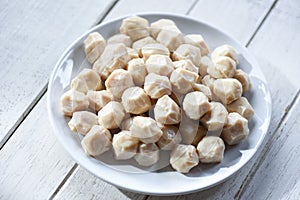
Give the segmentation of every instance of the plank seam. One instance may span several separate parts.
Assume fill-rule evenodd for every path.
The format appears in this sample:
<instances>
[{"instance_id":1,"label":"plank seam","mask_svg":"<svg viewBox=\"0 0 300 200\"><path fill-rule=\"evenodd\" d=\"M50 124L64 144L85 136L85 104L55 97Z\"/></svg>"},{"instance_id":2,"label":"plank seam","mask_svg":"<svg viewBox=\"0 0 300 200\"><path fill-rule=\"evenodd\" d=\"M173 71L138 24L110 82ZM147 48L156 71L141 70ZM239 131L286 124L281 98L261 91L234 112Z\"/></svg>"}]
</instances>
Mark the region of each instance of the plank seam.
<instances>
[{"instance_id":1,"label":"plank seam","mask_svg":"<svg viewBox=\"0 0 300 200\"><path fill-rule=\"evenodd\" d=\"M239 189L236 194L235 193L234 199L240 199L246 187L250 182L251 179L255 174L264 160L266 159L266 154L270 151L270 147L275 138L276 138L277 134L276 134L284 124L284 123L287 118L289 113L296 104L297 101L300 96L300 89L298 89L298 90L291 102L285 110L285 112L282 118L276 127L271 137L265 146L260 154L260 160L259 158L257 163L256 161L255 163L250 171L242 183Z\"/></svg>"},{"instance_id":2,"label":"plank seam","mask_svg":"<svg viewBox=\"0 0 300 200\"><path fill-rule=\"evenodd\" d=\"M18 119L14 125L9 130L5 137L0 142L0 152L2 149L12 136L19 127L27 117L34 108L42 98L45 94L47 90L47 85L49 84L46 84L34 99L29 105L23 113Z\"/></svg>"},{"instance_id":3,"label":"plank seam","mask_svg":"<svg viewBox=\"0 0 300 200\"><path fill-rule=\"evenodd\" d=\"M101 19L97 20L95 24L97 25L103 22L112 9L114 8L119 1L120 0L116 0L116 2L115 0L107 10Z\"/></svg>"},{"instance_id":4,"label":"plank seam","mask_svg":"<svg viewBox=\"0 0 300 200\"><path fill-rule=\"evenodd\" d=\"M62 188L69 179L73 174L79 167L79 166L76 162L67 174L63 179L55 190L49 198L49 200L53 200L61 190Z\"/></svg>"},{"instance_id":5,"label":"plank seam","mask_svg":"<svg viewBox=\"0 0 300 200\"><path fill-rule=\"evenodd\" d=\"M256 36L260 29L263 25L270 14L275 7L278 1L279 0L275 0L272 4L268 11L261 21L256 29L248 41L246 45L247 48L251 43L255 36Z\"/></svg>"},{"instance_id":6,"label":"plank seam","mask_svg":"<svg viewBox=\"0 0 300 200\"><path fill-rule=\"evenodd\" d=\"M195 0L191 6L186 13L186 15L189 15L191 11L195 8L196 4L198 4L199 0Z\"/></svg>"}]
</instances>

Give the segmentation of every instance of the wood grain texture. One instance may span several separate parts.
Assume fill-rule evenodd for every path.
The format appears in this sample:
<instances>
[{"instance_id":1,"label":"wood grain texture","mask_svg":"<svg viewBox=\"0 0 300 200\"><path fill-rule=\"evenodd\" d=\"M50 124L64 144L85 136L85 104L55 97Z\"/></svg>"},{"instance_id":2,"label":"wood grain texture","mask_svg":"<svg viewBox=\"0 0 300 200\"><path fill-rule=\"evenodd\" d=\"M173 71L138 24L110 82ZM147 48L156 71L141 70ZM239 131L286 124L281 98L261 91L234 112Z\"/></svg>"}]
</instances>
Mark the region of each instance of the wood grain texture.
<instances>
[{"instance_id":1,"label":"wood grain texture","mask_svg":"<svg viewBox=\"0 0 300 200\"><path fill-rule=\"evenodd\" d=\"M250 170L255 160L253 160L251 165L248 165L242 169L244 170L234 176L226 182L208 190L188 195L180 196L175 197L179 199L197 199L201 198L205 199L209 198L210 199L232 199L236 193L239 189L240 185L242 185L243 181L247 174ZM64 191L61 192L60 195L71 197L71 195L84 193L88 189L84 186L80 187L79 191L74 191L72 184L70 187L66 186ZM260 10L265 9L264 12L258 13L252 12L252 14L256 16L251 16L251 17L259 19L263 19L264 15L268 10L271 6L272 1L267 1L269 2L264 2L269 6L258 4L254 4L263 8L255 8L256 10ZM200 1L192 11L191 9L191 14L201 13L205 4L202 5L202 3L208 3ZM249 2L244 2L245 6L244 7L240 4L239 10L240 14L246 12L249 8ZM96 196L99 192L98 187L88 188ZM174 197L162 197L150 196L149 199L161 199L159 198L173 199ZM245 21L236 20L235 23L239 23L242 24L247 23L248 18L244 18ZM252 33L254 32L259 23L257 24L252 24ZM250 38L246 30L242 38ZM245 44L249 41L247 39L239 41L244 44ZM232 29L229 33L235 33L235 31L239 31L241 30ZM223 9L219 8L219 12L228 7L224 4ZM76 181L76 174L70 182ZM224 14L225 17L231 13L227 10L226 11L226 15ZM213 23L218 25L218 19ZM79 169L78 173L84 174L80 171L84 169ZM195 8L202 8L199 11ZM207 17L211 14L208 12ZM77 178L84 179L83 177L79 177ZM114 11L112 9L112 14ZM257 15L262 15L258 17ZM87 179L90 177L88 175Z\"/></svg>"},{"instance_id":2,"label":"wood grain texture","mask_svg":"<svg viewBox=\"0 0 300 200\"><path fill-rule=\"evenodd\" d=\"M45 91L46 85L51 71L62 53L73 40L94 24L99 17L103 15L113 1L97 0L93 0L83 1L79 0L55 1L38 1L34 0L26 1L0 1L0 16L1 20L0 37L0 63L1 67L0 74L0 147L11 134L35 104L41 95L41 91Z\"/></svg>"},{"instance_id":3,"label":"wood grain texture","mask_svg":"<svg viewBox=\"0 0 300 200\"><path fill-rule=\"evenodd\" d=\"M299 165L300 161L300 121L300 98L298 98L296 104L293 108L280 128L275 134L270 147L262 161L257 171L253 175L249 183L245 187L245 189L240 197L242 199L258 199L256 200L265 199L299 199L300 195L299 184L300 186L300 169Z\"/></svg>"},{"instance_id":4,"label":"wood grain texture","mask_svg":"<svg viewBox=\"0 0 300 200\"><path fill-rule=\"evenodd\" d=\"M119 17L124 16L135 13L146 12L166 12L184 14L188 12L191 7L192 6L193 6L196 1L197 0L173 0L170 4L170 1L154 0L120 0L115 6L107 16L104 21L114 18L118 18Z\"/></svg>"},{"instance_id":5,"label":"wood grain texture","mask_svg":"<svg viewBox=\"0 0 300 200\"><path fill-rule=\"evenodd\" d=\"M75 163L58 142L52 132L52 128L49 122L46 106L46 99L44 96L41 100L10 139L5 146L0 152L0 199L46 199L56 188Z\"/></svg>"},{"instance_id":6,"label":"wood grain texture","mask_svg":"<svg viewBox=\"0 0 300 200\"><path fill-rule=\"evenodd\" d=\"M228 33L236 39L241 43L245 45L251 37L268 11L274 1L274 0L259 1L257 0L253 1L249 0L238 1L234 0L228 0L224 1L216 0L204 1L206 0L200 0L198 4L192 9L190 15L199 19L200 20L213 25L222 30Z\"/></svg>"},{"instance_id":7,"label":"wood grain texture","mask_svg":"<svg viewBox=\"0 0 300 200\"><path fill-rule=\"evenodd\" d=\"M79 168L68 181L54 199L57 200L66 200L73 199L71 200L94 199L101 199L105 200L110 199L119 199L117 200L126 199L131 199L142 200L146 198L146 196L135 193L122 190L115 187L105 182L83 169Z\"/></svg>"}]
</instances>

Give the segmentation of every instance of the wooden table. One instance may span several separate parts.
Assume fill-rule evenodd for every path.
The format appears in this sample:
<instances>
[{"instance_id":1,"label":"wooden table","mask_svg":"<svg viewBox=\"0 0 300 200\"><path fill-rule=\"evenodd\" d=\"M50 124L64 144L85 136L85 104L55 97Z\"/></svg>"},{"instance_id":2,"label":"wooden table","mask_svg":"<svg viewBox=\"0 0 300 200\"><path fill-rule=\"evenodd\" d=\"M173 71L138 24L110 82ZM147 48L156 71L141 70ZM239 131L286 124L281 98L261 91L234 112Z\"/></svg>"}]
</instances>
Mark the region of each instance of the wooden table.
<instances>
[{"instance_id":1,"label":"wooden table","mask_svg":"<svg viewBox=\"0 0 300 200\"><path fill-rule=\"evenodd\" d=\"M8 1L2 0L0 4L0 155L0 199L146 199L158 199L159 197L143 195L121 190L96 178L75 163L58 142L49 123L46 107L47 85L50 73L61 54L72 41L92 26L110 19L131 13L149 11L178 13L189 15L213 25L227 32L248 48L258 61L268 81L272 93L273 109L272 118L269 130L261 148L250 162L226 182L205 191L176 197L180 199L300 199L300 104L299 100L300 76L300 0L257 0L253 1L217 0L174 0L170 1L154 0L89 0L85 1L75 0L40 1L34 0L22 1L12 0ZM175 197L165 197L171 199Z\"/></svg>"}]
</instances>

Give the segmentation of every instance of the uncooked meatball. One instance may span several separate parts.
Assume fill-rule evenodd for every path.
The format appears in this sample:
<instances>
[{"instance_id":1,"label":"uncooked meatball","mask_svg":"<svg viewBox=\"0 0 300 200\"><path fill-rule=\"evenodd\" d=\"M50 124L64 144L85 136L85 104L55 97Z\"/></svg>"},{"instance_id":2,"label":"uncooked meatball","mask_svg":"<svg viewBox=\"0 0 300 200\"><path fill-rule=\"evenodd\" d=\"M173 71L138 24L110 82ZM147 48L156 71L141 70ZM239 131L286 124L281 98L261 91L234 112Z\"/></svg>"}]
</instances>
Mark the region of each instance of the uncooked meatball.
<instances>
[{"instance_id":1,"label":"uncooked meatball","mask_svg":"<svg viewBox=\"0 0 300 200\"><path fill-rule=\"evenodd\" d=\"M177 124L180 122L181 116L181 111L180 107L176 104L174 100L169 97L168 95L164 95L164 96L158 99L154 108L154 112L155 120L160 123L163 124L169 125L173 124Z\"/></svg>"},{"instance_id":2,"label":"uncooked meatball","mask_svg":"<svg viewBox=\"0 0 300 200\"><path fill-rule=\"evenodd\" d=\"M141 114L148 111L149 110L151 106L151 102L150 99L143 89L139 87L129 87L131 88L127 88L123 93L122 98L122 103L125 110L127 112L131 114Z\"/></svg>"},{"instance_id":3,"label":"uncooked meatball","mask_svg":"<svg viewBox=\"0 0 300 200\"><path fill-rule=\"evenodd\" d=\"M198 74L182 68L177 68L177 69L173 71L170 77L170 83L171 81L173 91L177 93L184 94L192 90L192 87L194 83L195 83L199 76Z\"/></svg>"},{"instance_id":4,"label":"uncooked meatball","mask_svg":"<svg viewBox=\"0 0 300 200\"><path fill-rule=\"evenodd\" d=\"M242 93L242 86L240 82L235 79L231 78L226 78L228 79L217 79L214 83L213 91L216 96L221 100L224 105L230 104L231 103L241 97Z\"/></svg>"},{"instance_id":5,"label":"uncooked meatball","mask_svg":"<svg viewBox=\"0 0 300 200\"><path fill-rule=\"evenodd\" d=\"M155 120L149 117L148 117L137 116L133 118L133 121L131 126L130 129L132 136L137 138L141 141L147 144L157 142L163 133Z\"/></svg>"},{"instance_id":6,"label":"uncooked meatball","mask_svg":"<svg viewBox=\"0 0 300 200\"><path fill-rule=\"evenodd\" d=\"M114 152L114 156L116 160L124 160L129 159L135 156L137 152L139 143L139 140L136 138L131 136L131 135L130 131L121 131L113 136L112 144Z\"/></svg>"},{"instance_id":7,"label":"uncooked meatball","mask_svg":"<svg viewBox=\"0 0 300 200\"><path fill-rule=\"evenodd\" d=\"M98 113L98 120L99 124L108 129L114 129L119 127L125 116L125 111L121 103L115 101L111 101L102 108Z\"/></svg>"},{"instance_id":8,"label":"uncooked meatball","mask_svg":"<svg viewBox=\"0 0 300 200\"><path fill-rule=\"evenodd\" d=\"M240 115L240 114L232 112L234 113L228 113L227 119L223 128L221 136L227 144L232 145L240 143L241 141L246 139L249 134L248 122L249 121Z\"/></svg>"},{"instance_id":9,"label":"uncooked meatball","mask_svg":"<svg viewBox=\"0 0 300 200\"><path fill-rule=\"evenodd\" d=\"M163 45L158 43L153 43L155 44L149 44L143 47L142 46L141 52L142 56L145 61L152 55L162 55L169 56L170 54L169 50Z\"/></svg>"},{"instance_id":10,"label":"uncooked meatball","mask_svg":"<svg viewBox=\"0 0 300 200\"><path fill-rule=\"evenodd\" d=\"M170 50L168 51L174 52L180 45L184 43L184 38L182 33L177 31L171 30L166 30L164 29L160 31L156 39L157 41L165 46Z\"/></svg>"},{"instance_id":11,"label":"uncooked meatball","mask_svg":"<svg viewBox=\"0 0 300 200\"><path fill-rule=\"evenodd\" d=\"M222 161L225 149L225 145L222 139L216 136L206 136L201 140L197 146L197 150L199 155L200 162L205 163L217 163Z\"/></svg>"},{"instance_id":12,"label":"uncooked meatball","mask_svg":"<svg viewBox=\"0 0 300 200\"><path fill-rule=\"evenodd\" d=\"M151 73L149 73L145 78L144 89L149 96L153 99L157 99L163 96L164 95L170 95L172 90L171 84L167 76L161 76L157 74Z\"/></svg>"},{"instance_id":13,"label":"uncooked meatball","mask_svg":"<svg viewBox=\"0 0 300 200\"><path fill-rule=\"evenodd\" d=\"M235 71L234 78L235 78L242 84L243 92L243 93L248 91L250 90L252 86L251 81L249 75L242 70L240 69L239 69Z\"/></svg>"},{"instance_id":14,"label":"uncooked meatball","mask_svg":"<svg viewBox=\"0 0 300 200\"><path fill-rule=\"evenodd\" d=\"M234 60L236 63L237 65L238 63L237 53L236 51L232 46L225 44L227 45L218 46L220 47L215 48L211 55L211 57L213 61L217 59L217 58L221 56L225 56L230 58Z\"/></svg>"},{"instance_id":15,"label":"uncooked meatball","mask_svg":"<svg viewBox=\"0 0 300 200\"><path fill-rule=\"evenodd\" d=\"M128 35L122 34L118 34L114 35L107 40L107 44L111 44L122 43L127 47L131 47L132 43L132 41Z\"/></svg>"},{"instance_id":16,"label":"uncooked meatball","mask_svg":"<svg viewBox=\"0 0 300 200\"><path fill-rule=\"evenodd\" d=\"M254 114L254 111L252 107L248 101L247 98L243 97L240 98L234 101L230 104L227 105L227 108L228 112L236 112L238 113L247 119L250 120Z\"/></svg>"},{"instance_id":17,"label":"uncooked meatball","mask_svg":"<svg viewBox=\"0 0 300 200\"><path fill-rule=\"evenodd\" d=\"M72 80L71 84L71 88L78 91L82 92L86 94L88 91L89 90L102 90L103 88L102 82L100 77L98 73L95 71L91 69L84 69Z\"/></svg>"},{"instance_id":18,"label":"uncooked meatball","mask_svg":"<svg viewBox=\"0 0 300 200\"><path fill-rule=\"evenodd\" d=\"M192 145L186 145L180 144L175 147L171 153L170 158L170 163L172 167L173 168L177 171L183 173L187 173L194 167L199 164L199 158L197 154L196 148Z\"/></svg>"},{"instance_id":19,"label":"uncooked meatball","mask_svg":"<svg viewBox=\"0 0 300 200\"><path fill-rule=\"evenodd\" d=\"M155 143L151 143L147 144L141 144L139 145L137 154L134 157L138 164L142 166L150 166L158 162L159 158L159 149Z\"/></svg>"},{"instance_id":20,"label":"uncooked meatball","mask_svg":"<svg viewBox=\"0 0 300 200\"><path fill-rule=\"evenodd\" d=\"M185 43L194 45L195 46L199 48L201 53L201 56L205 56L209 54L210 51L208 46L204 40L202 36L203 35L197 34L190 34L186 35L184 39L185 39Z\"/></svg>"},{"instance_id":21,"label":"uncooked meatball","mask_svg":"<svg viewBox=\"0 0 300 200\"><path fill-rule=\"evenodd\" d=\"M196 91L193 92L189 93L185 96L185 97L183 101L183 109L188 117L195 120L199 120L204 114L210 110L210 105L208 101L208 99L204 93Z\"/></svg>"},{"instance_id":22,"label":"uncooked meatball","mask_svg":"<svg viewBox=\"0 0 300 200\"><path fill-rule=\"evenodd\" d=\"M69 90L62 95L61 100L61 105L64 115L68 116L72 116L73 113L77 111L83 111L88 109L89 103L87 96L84 93L76 91L77 90Z\"/></svg>"},{"instance_id":23,"label":"uncooked meatball","mask_svg":"<svg viewBox=\"0 0 300 200\"><path fill-rule=\"evenodd\" d=\"M228 113L226 109L221 103L215 102L211 102L210 105L211 105L210 107L211 109L200 119L203 125L210 131L216 131L222 129L226 120Z\"/></svg>"},{"instance_id":24,"label":"uncooked meatball","mask_svg":"<svg viewBox=\"0 0 300 200\"><path fill-rule=\"evenodd\" d=\"M137 16L131 16L133 17L129 17L123 20L120 28L120 32L129 36L133 42L142 38L149 36L149 21L144 18Z\"/></svg>"},{"instance_id":25,"label":"uncooked meatball","mask_svg":"<svg viewBox=\"0 0 300 200\"><path fill-rule=\"evenodd\" d=\"M148 73L155 73L164 76L170 76L170 75L174 69L174 66L171 59L167 56L161 55L151 55L146 62L146 66Z\"/></svg>"},{"instance_id":26,"label":"uncooked meatball","mask_svg":"<svg viewBox=\"0 0 300 200\"><path fill-rule=\"evenodd\" d=\"M188 59L192 61L195 66L199 67L201 63L201 54L200 49L190 44L181 44L172 55L173 60L183 60Z\"/></svg>"},{"instance_id":27,"label":"uncooked meatball","mask_svg":"<svg viewBox=\"0 0 300 200\"><path fill-rule=\"evenodd\" d=\"M100 125L94 125L86 135L81 142L81 144L86 154L93 156L97 156L107 151L111 148L111 140L112 138L110 132L102 126Z\"/></svg>"},{"instance_id":28,"label":"uncooked meatball","mask_svg":"<svg viewBox=\"0 0 300 200\"><path fill-rule=\"evenodd\" d=\"M106 45L106 42L102 35L97 32L92 32L94 33L90 33L86 39L84 41L84 48L86 57L88 61L92 64L100 57L104 50Z\"/></svg>"},{"instance_id":29,"label":"uncooked meatball","mask_svg":"<svg viewBox=\"0 0 300 200\"><path fill-rule=\"evenodd\" d=\"M79 112L74 112L72 117L68 124L71 130L71 131L81 133L79 134L85 135L90 130L93 125L97 125L98 124L98 120L97 115L91 112L85 111L77 111Z\"/></svg>"}]
</instances>

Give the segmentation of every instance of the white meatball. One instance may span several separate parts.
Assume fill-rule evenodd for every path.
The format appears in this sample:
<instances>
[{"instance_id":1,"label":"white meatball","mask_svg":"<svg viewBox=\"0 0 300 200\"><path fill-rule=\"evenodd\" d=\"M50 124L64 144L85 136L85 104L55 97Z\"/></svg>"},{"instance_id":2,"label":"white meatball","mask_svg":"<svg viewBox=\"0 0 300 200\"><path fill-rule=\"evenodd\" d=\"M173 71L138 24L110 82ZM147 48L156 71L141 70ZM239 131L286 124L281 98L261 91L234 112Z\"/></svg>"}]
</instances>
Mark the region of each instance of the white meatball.
<instances>
[{"instance_id":1,"label":"white meatball","mask_svg":"<svg viewBox=\"0 0 300 200\"><path fill-rule=\"evenodd\" d=\"M211 109L200 119L203 125L210 131L216 131L222 129L226 120L228 113L226 109L221 103L215 102L211 102L210 104Z\"/></svg>"},{"instance_id":2,"label":"white meatball","mask_svg":"<svg viewBox=\"0 0 300 200\"><path fill-rule=\"evenodd\" d=\"M248 101L247 99L248 98L242 97L227 105L227 108L228 112L236 112L238 113L247 119L251 119L254 114L254 110Z\"/></svg>"},{"instance_id":3,"label":"white meatball","mask_svg":"<svg viewBox=\"0 0 300 200\"><path fill-rule=\"evenodd\" d=\"M185 39L185 43L194 45L195 46L199 48L201 52L202 57L203 56L208 55L210 51L208 46L204 40L202 36L203 35L197 34L190 34L186 35L184 39Z\"/></svg>"},{"instance_id":4,"label":"white meatball","mask_svg":"<svg viewBox=\"0 0 300 200\"><path fill-rule=\"evenodd\" d=\"M143 59L146 60L152 55L162 55L169 56L170 54L169 50L163 45L158 43L153 43L155 44L151 44L145 45L146 46L142 47L141 52Z\"/></svg>"},{"instance_id":5,"label":"white meatball","mask_svg":"<svg viewBox=\"0 0 300 200\"><path fill-rule=\"evenodd\" d=\"M123 93L122 98L122 103L126 112L130 113L131 114L141 114L148 111L149 110L151 106L151 102L149 97L142 88L138 87L129 87L131 88L127 88Z\"/></svg>"},{"instance_id":6,"label":"white meatball","mask_svg":"<svg viewBox=\"0 0 300 200\"><path fill-rule=\"evenodd\" d=\"M181 68L177 68L177 69L173 71L170 77L170 81L172 85L173 91L177 93L184 94L192 90L192 86L196 81L198 79L199 75L193 72Z\"/></svg>"},{"instance_id":7,"label":"white meatball","mask_svg":"<svg viewBox=\"0 0 300 200\"><path fill-rule=\"evenodd\" d=\"M172 167L173 168L177 171L183 173L187 173L194 167L199 164L199 158L195 147L191 145L185 145L181 144L176 146L171 153L170 158L170 163Z\"/></svg>"},{"instance_id":8,"label":"white meatball","mask_svg":"<svg viewBox=\"0 0 300 200\"><path fill-rule=\"evenodd\" d=\"M157 38L158 35L161 30L168 30L178 32L180 33L181 32L176 25L175 22L169 19L161 19L156 21L152 23L151 22L150 29L150 34L153 38Z\"/></svg>"},{"instance_id":9,"label":"white meatball","mask_svg":"<svg viewBox=\"0 0 300 200\"><path fill-rule=\"evenodd\" d=\"M111 148L111 137L112 139L110 132L102 126L100 125L94 125L86 135L81 142L81 144L86 154L93 156L97 156L107 151Z\"/></svg>"},{"instance_id":10,"label":"white meatball","mask_svg":"<svg viewBox=\"0 0 300 200\"><path fill-rule=\"evenodd\" d=\"M140 86L144 85L145 78L147 74L147 71L146 66L143 59L139 58L135 58L137 59L132 59L132 60L128 62L128 67L127 69L128 71L131 75L135 84L135 85Z\"/></svg>"},{"instance_id":11,"label":"white meatball","mask_svg":"<svg viewBox=\"0 0 300 200\"><path fill-rule=\"evenodd\" d=\"M131 136L131 135L130 131L121 131L113 136L112 144L114 152L114 156L116 160L124 160L129 159L135 156L137 152L139 143L139 140L136 138Z\"/></svg>"},{"instance_id":12,"label":"white meatball","mask_svg":"<svg viewBox=\"0 0 300 200\"><path fill-rule=\"evenodd\" d=\"M137 138L141 141L147 144L157 142L161 136L163 134L156 121L149 117L147 117L137 116L133 118L133 121L131 126L130 129L132 136Z\"/></svg>"},{"instance_id":13,"label":"white meatball","mask_svg":"<svg viewBox=\"0 0 300 200\"><path fill-rule=\"evenodd\" d=\"M201 140L197 146L197 150L199 155L200 162L205 163L217 163L222 161L225 149L225 145L222 139L216 136L206 136Z\"/></svg>"},{"instance_id":14,"label":"white meatball","mask_svg":"<svg viewBox=\"0 0 300 200\"><path fill-rule=\"evenodd\" d=\"M139 58L139 54L136 50L132 48L126 47L127 52L128 54L129 60L136 59L134 58Z\"/></svg>"},{"instance_id":15,"label":"white meatball","mask_svg":"<svg viewBox=\"0 0 300 200\"><path fill-rule=\"evenodd\" d=\"M121 43L117 43L115 44L111 44L107 45L99 59L94 63L93 68L95 70L99 73L102 79L103 80L107 80L106 79L113 71L117 69L121 69L126 67L129 60L129 56L127 52L127 49L125 45Z\"/></svg>"},{"instance_id":16,"label":"white meatball","mask_svg":"<svg viewBox=\"0 0 300 200\"><path fill-rule=\"evenodd\" d=\"M98 120L99 124L108 129L114 129L119 127L125 116L125 111L121 103L115 101L111 101L102 108L98 113Z\"/></svg>"},{"instance_id":17,"label":"white meatball","mask_svg":"<svg viewBox=\"0 0 300 200\"><path fill-rule=\"evenodd\" d=\"M97 112L102 108L108 103L113 100L113 96L110 92L106 90L96 91L89 90L87 93L87 95L89 102L89 107L93 110L97 111Z\"/></svg>"},{"instance_id":18,"label":"white meatball","mask_svg":"<svg viewBox=\"0 0 300 200\"><path fill-rule=\"evenodd\" d=\"M140 54L138 55L142 55L141 50L145 45L150 44L154 44L158 42L151 37L149 36L138 40L133 43L132 48L136 50L138 50L136 51Z\"/></svg>"},{"instance_id":19,"label":"white meatball","mask_svg":"<svg viewBox=\"0 0 300 200\"><path fill-rule=\"evenodd\" d=\"M123 34L116 34L112 36L107 40L107 44L111 44L122 43L127 47L131 47L132 43L132 42L131 38L127 35Z\"/></svg>"},{"instance_id":20,"label":"white meatball","mask_svg":"<svg viewBox=\"0 0 300 200\"><path fill-rule=\"evenodd\" d=\"M174 66L171 59L167 56L161 55L152 55L147 59L146 64L146 66L148 73L154 73L165 76L170 76L170 75L174 69Z\"/></svg>"},{"instance_id":21,"label":"white meatball","mask_svg":"<svg viewBox=\"0 0 300 200\"><path fill-rule=\"evenodd\" d=\"M145 78L144 89L149 96L153 99L157 99L163 96L164 95L170 95L172 90L171 84L167 76L161 76L157 74L151 73L149 73Z\"/></svg>"},{"instance_id":22,"label":"white meatball","mask_svg":"<svg viewBox=\"0 0 300 200\"><path fill-rule=\"evenodd\" d=\"M161 129L163 133L161 137L157 142L157 146L158 145L160 149L165 150L172 150L178 144L182 141L182 138L178 128L175 126L167 125L169 126L163 126Z\"/></svg>"},{"instance_id":23,"label":"white meatball","mask_svg":"<svg viewBox=\"0 0 300 200\"><path fill-rule=\"evenodd\" d=\"M199 120L204 114L210 110L210 105L208 101L208 99L204 93L196 91L193 92L189 93L185 96L185 97L183 101L183 109L188 117L195 120Z\"/></svg>"},{"instance_id":24,"label":"white meatball","mask_svg":"<svg viewBox=\"0 0 300 200\"><path fill-rule=\"evenodd\" d=\"M74 112L72 117L68 124L71 130L71 131L81 133L79 134L85 135L90 130L93 125L97 125L98 123L97 119L98 121L97 115L91 112L85 111L77 111L79 112Z\"/></svg>"},{"instance_id":25,"label":"white meatball","mask_svg":"<svg viewBox=\"0 0 300 200\"><path fill-rule=\"evenodd\" d=\"M234 76L236 68L236 64L234 60L228 57L222 56L220 57L218 57L214 60L214 64L209 66L207 69L208 74L214 78L231 78Z\"/></svg>"},{"instance_id":26,"label":"white meatball","mask_svg":"<svg viewBox=\"0 0 300 200\"><path fill-rule=\"evenodd\" d=\"M97 32L92 32L94 33L90 33L86 39L84 41L84 48L87 60L92 64L100 57L104 50L106 45L106 42L102 35Z\"/></svg>"},{"instance_id":27,"label":"white meatball","mask_svg":"<svg viewBox=\"0 0 300 200\"><path fill-rule=\"evenodd\" d=\"M238 63L237 54L236 50L231 46L226 44L221 46L220 46L214 49L214 50L211 55L211 58L213 61L217 59L218 57L223 56L229 57L235 61L237 65Z\"/></svg>"},{"instance_id":28,"label":"white meatball","mask_svg":"<svg viewBox=\"0 0 300 200\"><path fill-rule=\"evenodd\" d=\"M158 162L159 158L159 149L155 143L151 143L147 144L141 144L139 145L137 154L134 157L138 164L142 166L150 166Z\"/></svg>"},{"instance_id":29,"label":"white meatball","mask_svg":"<svg viewBox=\"0 0 300 200\"><path fill-rule=\"evenodd\" d=\"M235 71L234 78L235 78L242 84L243 92L243 93L248 91L251 90L252 85L251 82L249 75L242 70L240 69L239 69Z\"/></svg>"},{"instance_id":30,"label":"white meatball","mask_svg":"<svg viewBox=\"0 0 300 200\"><path fill-rule=\"evenodd\" d=\"M181 44L172 55L173 60L183 60L188 59L192 61L195 66L199 67L201 63L201 54L200 49L192 45L188 44Z\"/></svg>"},{"instance_id":31,"label":"white meatball","mask_svg":"<svg viewBox=\"0 0 300 200\"><path fill-rule=\"evenodd\" d=\"M78 91L82 92L86 94L88 91L89 90L102 90L103 88L102 82L100 77L98 73L95 71L94 70L85 68L72 80L71 84L71 88Z\"/></svg>"},{"instance_id":32,"label":"white meatball","mask_svg":"<svg viewBox=\"0 0 300 200\"><path fill-rule=\"evenodd\" d=\"M209 87L206 86L202 84L199 84L195 83L194 85L193 83L193 87L192 85L194 91L198 91L201 92L207 96L208 100L210 100L211 102L212 98L212 93Z\"/></svg>"},{"instance_id":33,"label":"white meatball","mask_svg":"<svg viewBox=\"0 0 300 200\"><path fill-rule=\"evenodd\" d=\"M221 136L223 139L227 144L232 145L240 143L241 141L246 139L249 134L248 122L249 121L240 115L241 114L235 113L229 113L226 121L222 131Z\"/></svg>"},{"instance_id":34,"label":"white meatball","mask_svg":"<svg viewBox=\"0 0 300 200\"><path fill-rule=\"evenodd\" d=\"M129 36L133 42L139 39L149 36L149 22L144 18L137 16L131 16L133 17L129 17L123 20L120 28L120 32Z\"/></svg>"},{"instance_id":35,"label":"white meatball","mask_svg":"<svg viewBox=\"0 0 300 200\"><path fill-rule=\"evenodd\" d=\"M77 90L69 90L62 95L61 100L61 105L64 115L68 116L72 116L73 112L87 110L89 105L89 102L87 97L84 93L76 91Z\"/></svg>"},{"instance_id":36,"label":"white meatball","mask_svg":"<svg viewBox=\"0 0 300 200\"><path fill-rule=\"evenodd\" d=\"M164 30L164 29L160 31L156 39L158 42L166 46L169 50L169 51L174 52L180 45L184 43L184 37L182 33L177 31L171 30Z\"/></svg>"},{"instance_id":37,"label":"white meatball","mask_svg":"<svg viewBox=\"0 0 300 200\"><path fill-rule=\"evenodd\" d=\"M179 106L167 95L162 96L164 97L159 98L154 108L154 112L155 120L160 123L169 125L172 124L177 124L180 122L181 116L181 110Z\"/></svg>"},{"instance_id":38,"label":"white meatball","mask_svg":"<svg viewBox=\"0 0 300 200\"><path fill-rule=\"evenodd\" d=\"M128 71L122 69L118 69L114 71L110 75L105 82L106 89L117 99L120 99L123 93L127 88L135 86L131 75Z\"/></svg>"},{"instance_id":39,"label":"white meatball","mask_svg":"<svg viewBox=\"0 0 300 200\"><path fill-rule=\"evenodd\" d=\"M241 83L237 80L232 78L227 78L225 79L217 79L214 83L213 91L216 96L221 100L224 105L230 104L231 103L241 97L242 93L242 87Z\"/></svg>"},{"instance_id":40,"label":"white meatball","mask_svg":"<svg viewBox=\"0 0 300 200\"><path fill-rule=\"evenodd\" d=\"M180 67L181 68L185 69L198 74L198 68L193 64L191 60L178 60L180 61L175 61L173 62L175 69Z\"/></svg>"}]
</instances>

